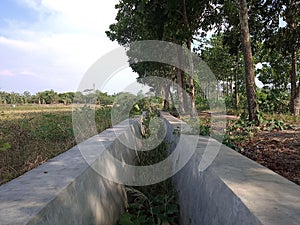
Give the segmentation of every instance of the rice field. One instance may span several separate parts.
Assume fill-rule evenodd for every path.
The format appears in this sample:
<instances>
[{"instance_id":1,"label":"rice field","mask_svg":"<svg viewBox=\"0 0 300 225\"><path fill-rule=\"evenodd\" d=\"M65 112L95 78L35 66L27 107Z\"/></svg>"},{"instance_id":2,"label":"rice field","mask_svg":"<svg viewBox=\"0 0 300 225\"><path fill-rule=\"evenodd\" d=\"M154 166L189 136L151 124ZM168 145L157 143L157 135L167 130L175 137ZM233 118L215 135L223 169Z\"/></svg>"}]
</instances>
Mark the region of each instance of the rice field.
<instances>
[{"instance_id":1,"label":"rice field","mask_svg":"<svg viewBox=\"0 0 300 225\"><path fill-rule=\"evenodd\" d=\"M37 105L28 105L24 106L0 106L0 185L13 179L34 168L52 158L66 151L77 144L74 135L72 121L72 106L56 105L41 106ZM98 133L111 126L110 117L110 107L103 107L95 110L95 117Z\"/></svg>"}]
</instances>

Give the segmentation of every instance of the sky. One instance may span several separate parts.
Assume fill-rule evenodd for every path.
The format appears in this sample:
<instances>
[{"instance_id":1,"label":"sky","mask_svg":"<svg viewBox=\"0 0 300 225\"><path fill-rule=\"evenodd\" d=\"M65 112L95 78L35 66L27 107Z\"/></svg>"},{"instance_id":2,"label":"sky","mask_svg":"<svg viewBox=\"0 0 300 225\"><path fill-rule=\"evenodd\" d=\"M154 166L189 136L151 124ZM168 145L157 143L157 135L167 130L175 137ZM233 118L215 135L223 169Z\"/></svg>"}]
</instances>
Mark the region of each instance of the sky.
<instances>
[{"instance_id":1,"label":"sky","mask_svg":"<svg viewBox=\"0 0 300 225\"><path fill-rule=\"evenodd\" d=\"M115 22L115 18L117 11L114 6L119 0L4 0L0 0L0 91L23 93L24 91L28 91L33 94L41 91L53 89L58 92L76 91L86 71L100 58L111 51L119 47L116 42L111 42L106 36L105 31L109 29L109 25ZM136 82L136 75L128 68L115 74L112 78L106 85L101 87L101 91L111 94L123 91L129 85ZM260 82L256 79L257 84L261 86Z\"/></svg>"},{"instance_id":2,"label":"sky","mask_svg":"<svg viewBox=\"0 0 300 225\"><path fill-rule=\"evenodd\" d=\"M8 0L0 0L0 91L23 93L24 91L28 91L32 93L52 89L58 92L76 91L80 82L84 75L91 65L101 57L118 47L117 42L111 42L106 36L105 31L108 30L110 24L114 23L117 11L114 7L118 0ZM110 93L116 93L122 90L127 84L134 82L136 76L127 69L125 71L118 73L115 78L104 87L102 91Z\"/></svg>"}]
</instances>

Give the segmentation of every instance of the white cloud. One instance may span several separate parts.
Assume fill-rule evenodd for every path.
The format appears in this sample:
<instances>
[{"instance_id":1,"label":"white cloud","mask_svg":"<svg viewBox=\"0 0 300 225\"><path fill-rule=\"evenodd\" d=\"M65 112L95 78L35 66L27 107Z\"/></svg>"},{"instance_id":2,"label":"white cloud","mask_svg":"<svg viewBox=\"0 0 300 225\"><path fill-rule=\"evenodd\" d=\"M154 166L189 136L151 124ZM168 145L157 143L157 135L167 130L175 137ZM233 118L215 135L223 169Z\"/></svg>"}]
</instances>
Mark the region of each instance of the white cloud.
<instances>
[{"instance_id":1,"label":"white cloud","mask_svg":"<svg viewBox=\"0 0 300 225\"><path fill-rule=\"evenodd\" d=\"M85 29L90 28L96 29L100 27L102 28L107 26L107 24L102 22L110 21L113 22L115 15L114 10L114 6L117 1L110 1L88 0L83 1L65 0L61 1L49 0L42 1L42 5L46 8L52 11L60 12L69 22L72 26L76 27L80 27Z\"/></svg>"},{"instance_id":2,"label":"white cloud","mask_svg":"<svg viewBox=\"0 0 300 225\"><path fill-rule=\"evenodd\" d=\"M7 70L0 70L0 76L12 76L15 74L11 71L6 69Z\"/></svg>"},{"instance_id":3,"label":"white cloud","mask_svg":"<svg viewBox=\"0 0 300 225\"><path fill-rule=\"evenodd\" d=\"M41 7L41 1L39 0L16 0L14 1L21 5L37 10L40 10L41 9L40 5Z\"/></svg>"},{"instance_id":4,"label":"white cloud","mask_svg":"<svg viewBox=\"0 0 300 225\"><path fill-rule=\"evenodd\" d=\"M28 42L22 40L18 40L10 39L5 37L1 37L0 35L0 45L4 45L8 46L22 50L27 51L31 51L35 49L36 49L37 46L34 43Z\"/></svg>"},{"instance_id":5,"label":"white cloud","mask_svg":"<svg viewBox=\"0 0 300 225\"><path fill-rule=\"evenodd\" d=\"M114 8L115 4L118 3L118 0L101 1L101 0L39 0L17 0L22 6L30 8L36 10L37 13L39 13L44 24L49 19L51 20L51 24L47 24L61 27L62 25L67 26L70 30L70 28L88 31L88 30L96 32L103 31L104 29L108 29L108 25L114 21L117 12Z\"/></svg>"},{"instance_id":6,"label":"white cloud","mask_svg":"<svg viewBox=\"0 0 300 225\"><path fill-rule=\"evenodd\" d=\"M106 36L104 32L114 20L116 13L114 6L118 1L80 0L75 1L69 0L15 0L24 7L32 9L41 16L34 23L28 24L24 30L24 21L21 20L18 28L18 21L13 21L10 28L0 29L0 59L2 62L0 65L0 71L8 73L8 71L22 78L27 76L36 77L39 82L45 82L54 89L57 87L62 90L65 86L67 90L73 90L77 88L78 83L85 72L95 61L106 53L118 47L116 43L112 43ZM25 77L23 81L24 90L33 84L26 82ZM1 84L2 88L9 86ZM34 85L39 85L39 83L34 83ZM45 83L41 86L45 87Z\"/></svg>"}]
</instances>

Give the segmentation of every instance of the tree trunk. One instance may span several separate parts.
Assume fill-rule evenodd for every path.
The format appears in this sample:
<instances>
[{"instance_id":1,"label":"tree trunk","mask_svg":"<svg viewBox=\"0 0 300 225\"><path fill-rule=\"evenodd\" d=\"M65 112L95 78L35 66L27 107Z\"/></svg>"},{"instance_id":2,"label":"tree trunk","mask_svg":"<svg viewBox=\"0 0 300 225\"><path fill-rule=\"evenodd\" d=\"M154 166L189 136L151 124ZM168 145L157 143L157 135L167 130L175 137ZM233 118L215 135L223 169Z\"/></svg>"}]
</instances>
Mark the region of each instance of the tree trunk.
<instances>
[{"instance_id":1,"label":"tree trunk","mask_svg":"<svg viewBox=\"0 0 300 225\"><path fill-rule=\"evenodd\" d=\"M194 72L194 68L193 61L191 53L192 53L191 40L192 39L188 39L186 44L189 51L188 54L189 72L189 91L191 104L189 108L190 108L190 113L192 116L196 114L195 105L195 94L194 79L194 75L193 77ZM183 0L183 10L184 22L187 29L188 30L190 30L189 20L188 19L186 7L186 0Z\"/></svg>"},{"instance_id":2,"label":"tree trunk","mask_svg":"<svg viewBox=\"0 0 300 225\"><path fill-rule=\"evenodd\" d=\"M227 74L226 79L226 94L228 98L229 96L229 77Z\"/></svg>"},{"instance_id":3,"label":"tree trunk","mask_svg":"<svg viewBox=\"0 0 300 225\"><path fill-rule=\"evenodd\" d=\"M169 94L171 99L172 107L171 106L172 109L175 108L175 103L173 95L171 91L171 86L169 86Z\"/></svg>"},{"instance_id":4,"label":"tree trunk","mask_svg":"<svg viewBox=\"0 0 300 225\"><path fill-rule=\"evenodd\" d=\"M299 80L298 83L299 81L298 86L296 92L296 98L294 98L298 101L298 105L295 106L295 108L297 111L296 115L300 115L300 78L299 76ZM296 66L296 72L297 70L297 64L295 64ZM297 56L298 58L298 55Z\"/></svg>"},{"instance_id":5,"label":"tree trunk","mask_svg":"<svg viewBox=\"0 0 300 225\"><path fill-rule=\"evenodd\" d=\"M210 83L208 80L206 87L206 98L209 99L210 97Z\"/></svg>"},{"instance_id":6,"label":"tree trunk","mask_svg":"<svg viewBox=\"0 0 300 225\"><path fill-rule=\"evenodd\" d=\"M167 111L168 110L170 109L169 99L170 91L170 84L166 85L163 89L165 90L163 90L164 98L163 105L163 109Z\"/></svg>"},{"instance_id":7,"label":"tree trunk","mask_svg":"<svg viewBox=\"0 0 300 225\"><path fill-rule=\"evenodd\" d=\"M196 115L195 98L195 94L194 77L194 66L192 56L191 44L191 40L190 39L187 43L187 47L190 52L188 53L189 63L189 80L190 96L191 106L191 110L190 112L192 116L195 115Z\"/></svg>"},{"instance_id":8,"label":"tree trunk","mask_svg":"<svg viewBox=\"0 0 300 225\"><path fill-rule=\"evenodd\" d=\"M185 72L181 70L182 87L183 93L182 92L183 98L183 105L185 113L186 114L189 110L190 106L189 108L188 102L187 87L186 81Z\"/></svg>"},{"instance_id":9,"label":"tree trunk","mask_svg":"<svg viewBox=\"0 0 300 225\"><path fill-rule=\"evenodd\" d=\"M178 103L178 110L180 114L185 114L184 104L183 91L183 83L182 70L180 68L176 68L176 74L178 89L177 87ZM181 67L183 63L183 58L182 60L183 55L182 48L181 46L177 48L178 54L178 61L179 67Z\"/></svg>"},{"instance_id":10,"label":"tree trunk","mask_svg":"<svg viewBox=\"0 0 300 225\"><path fill-rule=\"evenodd\" d=\"M254 121L258 122L258 108L256 98L256 91L255 80L254 69L252 53L250 37L248 21L248 11L247 4L246 0L238 0L239 8L239 14L241 29L241 36L243 47L243 52L245 64L246 84L247 99L248 105L249 121Z\"/></svg>"},{"instance_id":11,"label":"tree trunk","mask_svg":"<svg viewBox=\"0 0 300 225\"><path fill-rule=\"evenodd\" d=\"M290 75L291 87L291 94L290 105L290 109L291 113L295 113L295 101L297 93L296 79L297 61L297 53L298 52L294 51L292 53L292 60L291 58L292 63L292 67Z\"/></svg>"},{"instance_id":12,"label":"tree trunk","mask_svg":"<svg viewBox=\"0 0 300 225\"><path fill-rule=\"evenodd\" d=\"M238 109L239 103L239 99L238 84L238 78L239 62L239 52L237 52L236 57L236 61L235 76L235 105L236 109Z\"/></svg>"},{"instance_id":13,"label":"tree trunk","mask_svg":"<svg viewBox=\"0 0 300 225\"><path fill-rule=\"evenodd\" d=\"M233 91L233 84L234 74L231 74L230 78L229 89L230 87L229 94L230 92L230 97L232 97Z\"/></svg>"},{"instance_id":14,"label":"tree trunk","mask_svg":"<svg viewBox=\"0 0 300 225\"><path fill-rule=\"evenodd\" d=\"M185 113L184 106L183 94L182 83L182 74L180 69L178 68L176 68L177 80L178 89L177 87L178 103L178 110L180 114Z\"/></svg>"},{"instance_id":15,"label":"tree trunk","mask_svg":"<svg viewBox=\"0 0 300 225\"><path fill-rule=\"evenodd\" d=\"M295 97L293 104L294 102L294 115L298 116L299 114L300 116L300 96L298 95L297 94L296 99ZM299 87L298 90L299 92Z\"/></svg>"}]
</instances>

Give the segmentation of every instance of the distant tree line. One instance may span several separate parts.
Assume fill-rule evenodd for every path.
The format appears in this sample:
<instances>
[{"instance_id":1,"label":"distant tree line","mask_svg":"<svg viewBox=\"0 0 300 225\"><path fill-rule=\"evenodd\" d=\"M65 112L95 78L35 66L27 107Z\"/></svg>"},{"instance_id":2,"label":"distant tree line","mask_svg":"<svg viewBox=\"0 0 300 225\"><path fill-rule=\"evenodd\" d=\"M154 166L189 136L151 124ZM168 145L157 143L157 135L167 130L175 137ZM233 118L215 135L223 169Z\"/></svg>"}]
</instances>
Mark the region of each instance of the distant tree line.
<instances>
[{"instance_id":1,"label":"distant tree line","mask_svg":"<svg viewBox=\"0 0 300 225\"><path fill-rule=\"evenodd\" d=\"M4 91L0 92L0 104L11 104L15 105L20 104L61 104L68 105L73 103L90 104L90 103L102 105L109 105L113 104L115 96L104 93L98 90L94 91L89 90L82 92L72 92L58 93L53 90L48 90L40 92L34 94L29 93L31 92L26 91L21 94L13 92L9 93Z\"/></svg>"}]
</instances>

